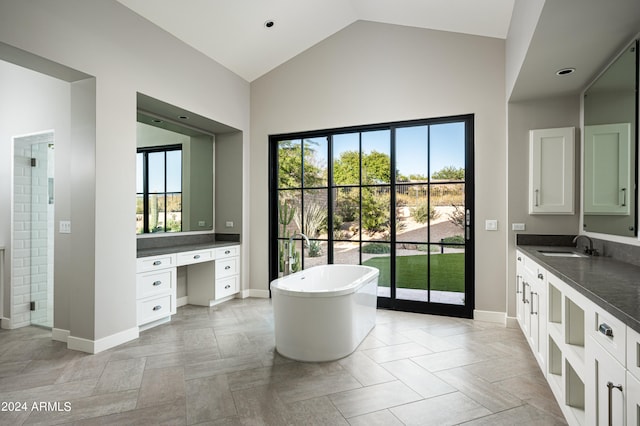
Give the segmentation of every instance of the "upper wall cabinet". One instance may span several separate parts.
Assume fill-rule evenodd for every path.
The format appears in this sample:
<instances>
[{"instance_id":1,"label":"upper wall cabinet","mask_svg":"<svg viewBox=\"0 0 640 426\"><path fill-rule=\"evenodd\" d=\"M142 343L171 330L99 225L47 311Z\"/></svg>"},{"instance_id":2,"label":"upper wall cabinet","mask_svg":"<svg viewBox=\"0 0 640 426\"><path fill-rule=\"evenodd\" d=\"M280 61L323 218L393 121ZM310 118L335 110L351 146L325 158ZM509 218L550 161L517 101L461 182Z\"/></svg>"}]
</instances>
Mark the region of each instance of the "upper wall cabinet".
<instances>
[{"instance_id":1,"label":"upper wall cabinet","mask_svg":"<svg viewBox=\"0 0 640 426\"><path fill-rule=\"evenodd\" d=\"M583 107L584 122L583 225L585 231L633 237L637 234L637 122L638 100L637 96L638 42L634 40L585 91Z\"/></svg>"},{"instance_id":2,"label":"upper wall cabinet","mask_svg":"<svg viewBox=\"0 0 640 426\"><path fill-rule=\"evenodd\" d=\"M529 214L574 214L574 180L575 172L574 161L575 127L544 129L530 130L529 172Z\"/></svg>"}]
</instances>

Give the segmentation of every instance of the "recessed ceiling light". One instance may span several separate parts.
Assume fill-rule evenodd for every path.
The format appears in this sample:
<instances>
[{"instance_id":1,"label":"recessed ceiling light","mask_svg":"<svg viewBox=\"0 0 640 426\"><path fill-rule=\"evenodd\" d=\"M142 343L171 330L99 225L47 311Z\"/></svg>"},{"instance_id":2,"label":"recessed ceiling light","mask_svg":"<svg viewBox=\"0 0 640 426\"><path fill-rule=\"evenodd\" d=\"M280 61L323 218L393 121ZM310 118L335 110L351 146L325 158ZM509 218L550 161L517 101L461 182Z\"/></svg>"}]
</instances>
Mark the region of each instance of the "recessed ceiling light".
<instances>
[{"instance_id":1,"label":"recessed ceiling light","mask_svg":"<svg viewBox=\"0 0 640 426\"><path fill-rule=\"evenodd\" d=\"M184 120L188 120L189 118L189 117L185 115L182 115L178 116L179 119Z\"/></svg>"},{"instance_id":2,"label":"recessed ceiling light","mask_svg":"<svg viewBox=\"0 0 640 426\"><path fill-rule=\"evenodd\" d=\"M556 75L561 76L568 75L573 73L576 71L575 68L562 68L556 72Z\"/></svg>"},{"instance_id":3,"label":"recessed ceiling light","mask_svg":"<svg viewBox=\"0 0 640 426\"><path fill-rule=\"evenodd\" d=\"M272 20L266 20L264 24L265 28L269 29L273 27L275 24L276 23Z\"/></svg>"}]
</instances>

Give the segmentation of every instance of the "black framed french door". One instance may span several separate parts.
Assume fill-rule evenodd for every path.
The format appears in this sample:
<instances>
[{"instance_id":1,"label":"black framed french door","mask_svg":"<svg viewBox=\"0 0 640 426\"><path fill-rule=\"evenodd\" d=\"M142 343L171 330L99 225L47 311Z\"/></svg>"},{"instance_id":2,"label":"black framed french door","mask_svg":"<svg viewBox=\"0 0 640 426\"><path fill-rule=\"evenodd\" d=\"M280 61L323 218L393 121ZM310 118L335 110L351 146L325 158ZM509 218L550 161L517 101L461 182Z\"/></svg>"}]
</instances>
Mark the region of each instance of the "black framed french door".
<instances>
[{"instance_id":1,"label":"black framed french door","mask_svg":"<svg viewBox=\"0 0 640 426\"><path fill-rule=\"evenodd\" d=\"M364 264L379 268L378 305L385 308L472 318L474 306L473 148L474 134L474 115L455 116L269 136L269 266L270 280L283 275L288 241L293 240L291 272L322 264ZM311 244L303 248L300 232L309 237Z\"/></svg>"}]
</instances>

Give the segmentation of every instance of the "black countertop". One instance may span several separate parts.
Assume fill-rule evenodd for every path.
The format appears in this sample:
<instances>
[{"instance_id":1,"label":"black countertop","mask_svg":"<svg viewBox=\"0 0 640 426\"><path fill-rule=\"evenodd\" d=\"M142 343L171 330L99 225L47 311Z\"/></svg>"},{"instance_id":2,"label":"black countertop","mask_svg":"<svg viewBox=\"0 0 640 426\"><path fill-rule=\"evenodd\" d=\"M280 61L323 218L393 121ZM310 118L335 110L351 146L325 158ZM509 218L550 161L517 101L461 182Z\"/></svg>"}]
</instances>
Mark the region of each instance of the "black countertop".
<instances>
[{"instance_id":1,"label":"black countertop","mask_svg":"<svg viewBox=\"0 0 640 426\"><path fill-rule=\"evenodd\" d=\"M640 333L640 266L627 263L608 257L595 256L591 257L552 257L543 255L538 251L556 251L575 250L574 247L531 245L523 245L519 244L517 248L551 273L636 331Z\"/></svg>"}]
</instances>

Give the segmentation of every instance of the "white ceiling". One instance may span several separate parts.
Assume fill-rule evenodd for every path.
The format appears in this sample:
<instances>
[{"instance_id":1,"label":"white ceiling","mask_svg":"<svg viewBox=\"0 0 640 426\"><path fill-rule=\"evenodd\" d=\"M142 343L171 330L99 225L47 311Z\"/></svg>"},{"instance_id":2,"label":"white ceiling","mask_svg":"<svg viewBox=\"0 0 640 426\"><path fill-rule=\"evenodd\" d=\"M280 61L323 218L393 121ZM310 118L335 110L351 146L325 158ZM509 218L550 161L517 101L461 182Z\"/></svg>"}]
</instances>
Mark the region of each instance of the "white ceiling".
<instances>
[{"instance_id":1,"label":"white ceiling","mask_svg":"<svg viewBox=\"0 0 640 426\"><path fill-rule=\"evenodd\" d=\"M186 0L117 0L122 4L223 65L250 82L266 73L357 20L365 20L506 39L515 0ZM268 30L263 24L268 20L273 20L276 24Z\"/></svg>"}]
</instances>

